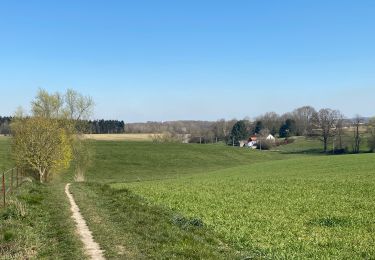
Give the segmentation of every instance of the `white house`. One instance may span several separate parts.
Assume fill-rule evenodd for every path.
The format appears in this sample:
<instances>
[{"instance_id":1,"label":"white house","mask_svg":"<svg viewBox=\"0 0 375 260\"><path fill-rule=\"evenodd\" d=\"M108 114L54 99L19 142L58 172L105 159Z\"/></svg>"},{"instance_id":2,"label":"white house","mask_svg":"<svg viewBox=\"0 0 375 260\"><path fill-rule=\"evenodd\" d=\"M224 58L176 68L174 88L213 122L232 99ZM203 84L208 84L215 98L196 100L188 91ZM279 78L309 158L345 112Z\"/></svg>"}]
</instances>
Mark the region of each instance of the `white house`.
<instances>
[{"instance_id":1,"label":"white house","mask_svg":"<svg viewBox=\"0 0 375 260\"><path fill-rule=\"evenodd\" d=\"M270 134L266 137L266 140L273 141L274 142L276 140L274 136Z\"/></svg>"}]
</instances>

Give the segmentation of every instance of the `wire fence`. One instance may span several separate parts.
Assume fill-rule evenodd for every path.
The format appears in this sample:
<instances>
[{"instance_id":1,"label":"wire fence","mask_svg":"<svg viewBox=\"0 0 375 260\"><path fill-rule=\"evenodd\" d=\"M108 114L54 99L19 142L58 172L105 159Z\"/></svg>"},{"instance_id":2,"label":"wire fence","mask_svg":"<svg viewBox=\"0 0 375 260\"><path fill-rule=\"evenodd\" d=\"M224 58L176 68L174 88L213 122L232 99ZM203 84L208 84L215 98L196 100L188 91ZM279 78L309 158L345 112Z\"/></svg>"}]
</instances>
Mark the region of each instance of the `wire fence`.
<instances>
[{"instance_id":1,"label":"wire fence","mask_svg":"<svg viewBox=\"0 0 375 260\"><path fill-rule=\"evenodd\" d=\"M13 168L2 172L1 177L1 205L0 207L6 207L7 201L7 196L8 196L14 192L23 182L25 177L25 172L23 169L16 167Z\"/></svg>"}]
</instances>

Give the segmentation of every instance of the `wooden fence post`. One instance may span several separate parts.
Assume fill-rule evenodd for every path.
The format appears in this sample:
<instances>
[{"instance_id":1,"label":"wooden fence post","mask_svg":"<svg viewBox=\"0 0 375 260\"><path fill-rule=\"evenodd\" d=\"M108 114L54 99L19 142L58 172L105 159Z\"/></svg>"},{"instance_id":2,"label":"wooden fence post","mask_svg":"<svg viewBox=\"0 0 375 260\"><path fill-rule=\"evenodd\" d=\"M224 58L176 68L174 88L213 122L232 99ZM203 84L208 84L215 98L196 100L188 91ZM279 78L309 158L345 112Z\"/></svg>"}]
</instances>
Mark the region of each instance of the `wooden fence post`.
<instances>
[{"instance_id":1,"label":"wooden fence post","mask_svg":"<svg viewBox=\"0 0 375 260\"><path fill-rule=\"evenodd\" d=\"M12 194L13 188L13 180L14 168L12 168L11 173L11 178L10 191Z\"/></svg>"}]
</instances>

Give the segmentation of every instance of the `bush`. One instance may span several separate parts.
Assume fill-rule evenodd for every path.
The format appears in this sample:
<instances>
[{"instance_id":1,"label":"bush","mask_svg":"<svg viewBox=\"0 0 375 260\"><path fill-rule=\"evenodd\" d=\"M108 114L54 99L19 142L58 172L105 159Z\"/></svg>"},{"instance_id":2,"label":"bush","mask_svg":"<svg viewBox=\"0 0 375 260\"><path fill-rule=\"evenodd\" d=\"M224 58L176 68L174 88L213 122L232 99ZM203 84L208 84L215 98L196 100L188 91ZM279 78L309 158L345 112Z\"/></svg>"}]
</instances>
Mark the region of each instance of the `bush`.
<instances>
[{"instance_id":1,"label":"bush","mask_svg":"<svg viewBox=\"0 0 375 260\"><path fill-rule=\"evenodd\" d=\"M261 141L257 143L257 149L268 150L269 150L275 146L277 144L273 141L269 140L261 140Z\"/></svg>"},{"instance_id":2,"label":"bush","mask_svg":"<svg viewBox=\"0 0 375 260\"><path fill-rule=\"evenodd\" d=\"M161 134L154 134L150 136L153 142L156 143L176 143L183 142L184 140L184 135L178 134L171 132L165 132Z\"/></svg>"}]
</instances>

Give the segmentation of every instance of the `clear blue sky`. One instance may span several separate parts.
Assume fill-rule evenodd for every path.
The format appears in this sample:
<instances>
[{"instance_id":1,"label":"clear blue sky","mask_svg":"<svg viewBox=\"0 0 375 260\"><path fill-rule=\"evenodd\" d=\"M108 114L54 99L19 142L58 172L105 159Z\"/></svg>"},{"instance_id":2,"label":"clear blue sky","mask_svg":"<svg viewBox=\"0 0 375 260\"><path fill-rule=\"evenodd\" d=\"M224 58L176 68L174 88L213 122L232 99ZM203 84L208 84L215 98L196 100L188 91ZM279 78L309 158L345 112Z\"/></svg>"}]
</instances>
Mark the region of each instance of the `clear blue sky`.
<instances>
[{"instance_id":1,"label":"clear blue sky","mask_svg":"<svg viewBox=\"0 0 375 260\"><path fill-rule=\"evenodd\" d=\"M3 0L0 4L0 115L12 114L19 105L27 107L39 87L52 91L63 91L67 88L73 88L83 93L91 95L96 101L95 118L120 119L128 122L153 120L241 118L247 116L254 117L267 111L286 112L303 105L309 104L317 108L328 107L339 109L349 117L357 113L366 116L375 115L375 1L316 0L274 1L213 1L209 0L165 1L152 0L148 1L78 1L35 1L31 0L19 1Z\"/></svg>"}]
</instances>

